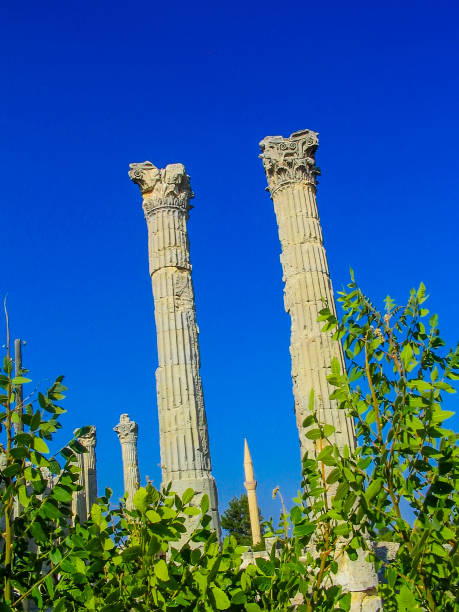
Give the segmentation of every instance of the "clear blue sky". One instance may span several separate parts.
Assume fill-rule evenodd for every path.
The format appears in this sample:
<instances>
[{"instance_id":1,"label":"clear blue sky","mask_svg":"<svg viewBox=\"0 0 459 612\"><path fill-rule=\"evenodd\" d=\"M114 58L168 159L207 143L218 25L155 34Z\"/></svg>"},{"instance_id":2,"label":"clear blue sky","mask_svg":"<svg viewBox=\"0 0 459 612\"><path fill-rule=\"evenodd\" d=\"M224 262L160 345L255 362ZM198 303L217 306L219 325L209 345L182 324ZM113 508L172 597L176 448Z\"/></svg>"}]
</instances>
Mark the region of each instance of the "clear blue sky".
<instances>
[{"instance_id":1,"label":"clear blue sky","mask_svg":"<svg viewBox=\"0 0 459 612\"><path fill-rule=\"evenodd\" d=\"M319 164L322 169L318 201L335 291L347 282L350 265L367 293L380 301L388 292L402 301L411 287L425 281L446 340L452 345L458 337L457 306L459 299L457 263L459 168L458 37L459 9L456 2L249 2L215 3L26 2L2 4L0 19L1 94L0 101L0 155L2 264L0 295L7 293L13 334L27 339L24 358L36 382L64 373L69 389L62 442L76 426L91 423L97 425L99 487L112 486L116 497L123 492L119 442L112 429L124 411L139 423L141 474L160 481L155 382L156 354L152 295L147 262L147 238L138 189L127 177L128 163L149 160L159 166L175 162L185 163L196 196L189 226L202 358L202 370L214 469L222 506L242 489L243 436L249 437L264 515L278 512L270 498L273 487L279 484L287 499L294 496L299 480L300 464L290 379L289 320L284 311L277 230L257 145L263 137L309 128L320 132Z\"/></svg>"}]
</instances>

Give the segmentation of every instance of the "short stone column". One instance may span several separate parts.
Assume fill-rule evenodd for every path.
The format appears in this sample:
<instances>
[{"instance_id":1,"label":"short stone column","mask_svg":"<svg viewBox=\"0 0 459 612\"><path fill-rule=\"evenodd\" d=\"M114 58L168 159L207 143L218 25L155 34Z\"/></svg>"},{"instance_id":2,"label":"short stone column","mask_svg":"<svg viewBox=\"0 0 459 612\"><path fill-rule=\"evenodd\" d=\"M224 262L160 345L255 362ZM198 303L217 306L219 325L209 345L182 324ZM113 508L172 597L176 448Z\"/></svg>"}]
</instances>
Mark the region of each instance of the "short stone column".
<instances>
[{"instance_id":1,"label":"short stone column","mask_svg":"<svg viewBox=\"0 0 459 612\"><path fill-rule=\"evenodd\" d=\"M255 546L261 542L261 533L259 517L259 511L256 492L257 484L256 479L255 481L253 463L246 438L244 441L244 465L245 479L244 486L247 492L248 503L253 545Z\"/></svg>"},{"instance_id":2,"label":"short stone column","mask_svg":"<svg viewBox=\"0 0 459 612\"><path fill-rule=\"evenodd\" d=\"M156 372L156 384L160 432L161 461L163 485L170 483L173 491L182 494L188 487L199 493L208 495L213 526L220 534L217 491L212 473L207 424L200 371L200 357L187 228L192 193L188 176L182 164L171 164L160 170L150 162L130 164L129 176L140 188L143 199L143 208L148 227L149 259L155 308L158 356L158 368Z\"/></svg>"},{"instance_id":3,"label":"short stone column","mask_svg":"<svg viewBox=\"0 0 459 612\"><path fill-rule=\"evenodd\" d=\"M121 444L123 467L124 485L126 500L126 506L129 510L133 508L133 498L140 484L140 477L138 463L137 445L138 431L137 423L130 420L128 414L121 414L119 424L113 429L118 435Z\"/></svg>"},{"instance_id":4,"label":"short stone column","mask_svg":"<svg viewBox=\"0 0 459 612\"><path fill-rule=\"evenodd\" d=\"M281 260L283 271L285 307L291 318L291 344L292 374L296 416L302 455L307 451L315 451L315 442L306 438L303 422L309 413L310 392L314 389L315 405L321 423L334 425L335 431L331 438L341 449L345 444L352 450L355 444L353 423L330 397L333 390L327 380L333 358L337 358L343 372L345 366L341 344L333 340L330 333L321 332L322 323L316 322L325 300L331 310L335 312L335 304L316 201L316 177L320 172L315 163L315 155L318 144L318 133L308 130L294 132L289 138L278 136L264 138L260 143L262 159L268 182L268 188L274 203L282 249Z\"/></svg>"},{"instance_id":5,"label":"short stone column","mask_svg":"<svg viewBox=\"0 0 459 612\"><path fill-rule=\"evenodd\" d=\"M74 491L72 495L72 513L74 517L78 515L80 523L84 523L87 519L86 496L84 472L84 458L83 460L84 453L77 454L77 466L79 469L77 484L82 488L78 491ZM77 440L81 443L81 438ZM79 430L77 429L74 434Z\"/></svg>"},{"instance_id":6,"label":"short stone column","mask_svg":"<svg viewBox=\"0 0 459 612\"><path fill-rule=\"evenodd\" d=\"M79 442L87 449L87 452L81 455L83 462L83 470L86 510L86 516L89 518L92 506L97 501L97 482L96 459L96 454L95 449L97 441L96 436L96 430L95 426L90 426L88 433L79 438Z\"/></svg>"}]
</instances>

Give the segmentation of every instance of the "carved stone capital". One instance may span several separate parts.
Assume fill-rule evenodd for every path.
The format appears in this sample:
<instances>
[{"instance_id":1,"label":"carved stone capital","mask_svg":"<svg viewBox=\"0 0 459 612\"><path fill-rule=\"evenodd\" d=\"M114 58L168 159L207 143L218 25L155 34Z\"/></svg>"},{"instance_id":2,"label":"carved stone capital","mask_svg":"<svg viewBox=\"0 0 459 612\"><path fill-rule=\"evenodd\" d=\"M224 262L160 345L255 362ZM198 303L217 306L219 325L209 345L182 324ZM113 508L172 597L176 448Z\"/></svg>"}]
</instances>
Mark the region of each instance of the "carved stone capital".
<instances>
[{"instance_id":1,"label":"carved stone capital","mask_svg":"<svg viewBox=\"0 0 459 612\"><path fill-rule=\"evenodd\" d=\"M88 449L92 449L95 448L97 440L96 437L96 427L94 426L90 426L90 430L86 434L82 436L78 439L80 443Z\"/></svg>"},{"instance_id":2,"label":"carved stone capital","mask_svg":"<svg viewBox=\"0 0 459 612\"><path fill-rule=\"evenodd\" d=\"M122 414L120 417L120 421L118 425L114 427L114 431L118 434L121 444L128 443L130 442L135 443L137 439L138 431L138 426L135 422L130 420L128 414Z\"/></svg>"},{"instance_id":3,"label":"carved stone capital","mask_svg":"<svg viewBox=\"0 0 459 612\"><path fill-rule=\"evenodd\" d=\"M268 136L260 142L261 151L260 158L262 159L268 182L268 188L271 194L281 187L293 183L305 183L316 186L316 176L320 174L320 170L315 163L315 153L318 146L318 133L310 130L303 130L292 133L287 139L281 136Z\"/></svg>"},{"instance_id":4,"label":"carved stone capital","mask_svg":"<svg viewBox=\"0 0 459 612\"><path fill-rule=\"evenodd\" d=\"M188 201L195 196L190 188L189 176L186 172L183 164L169 164L163 169L159 169L147 160L146 162L130 164L129 176L132 181L139 185L143 198L143 206L146 217L159 209L168 208L174 208L187 212L191 207Z\"/></svg>"}]
</instances>

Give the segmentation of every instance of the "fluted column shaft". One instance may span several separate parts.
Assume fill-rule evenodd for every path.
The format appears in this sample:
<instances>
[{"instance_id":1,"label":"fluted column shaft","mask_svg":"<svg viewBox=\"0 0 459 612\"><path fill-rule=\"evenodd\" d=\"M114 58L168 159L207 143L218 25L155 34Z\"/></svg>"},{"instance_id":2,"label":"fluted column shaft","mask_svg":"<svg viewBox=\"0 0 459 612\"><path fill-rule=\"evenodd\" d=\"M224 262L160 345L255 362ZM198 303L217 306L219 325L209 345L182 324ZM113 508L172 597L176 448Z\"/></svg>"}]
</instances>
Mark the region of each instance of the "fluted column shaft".
<instances>
[{"instance_id":1,"label":"fluted column shaft","mask_svg":"<svg viewBox=\"0 0 459 612\"><path fill-rule=\"evenodd\" d=\"M283 271L285 308L291 318L291 344L292 374L296 416L302 453L315 448L315 442L306 438L302 424L309 412L310 391L314 389L315 405L320 421L335 426L335 432L331 437L338 446L354 447L354 431L352 422L330 397L333 389L327 381L333 357L337 358L343 371L345 366L341 343L333 341L330 333L321 332L322 323L317 322L319 311L323 309L325 300L331 310L335 312L335 304L316 201L316 177L319 173L314 157L318 144L317 133L307 130L292 134L289 139L278 136L265 138L261 143L263 161L275 210L282 249L281 260Z\"/></svg>"},{"instance_id":2,"label":"fluted column shaft","mask_svg":"<svg viewBox=\"0 0 459 612\"><path fill-rule=\"evenodd\" d=\"M80 471L79 472L77 484L83 488L79 491L74 492L72 498L72 511L74 515L78 515L81 523L85 522L89 516L93 504L97 499L97 483L96 460L95 450L96 442L96 428L92 425L87 434L77 439L85 447L87 452L78 454L77 459L77 464Z\"/></svg>"},{"instance_id":3,"label":"fluted column shaft","mask_svg":"<svg viewBox=\"0 0 459 612\"><path fill-rule=\"evenodd\" d=\"M156 382L160 431L161 460L163 484L171 483L174 491L181 493L188 487L200 493L208 494L215 528L219 530L217 491L211 472L211 464L206 417L200 373L200 358L187 229L187 222L192 194L188 177L182 164L172 164L161 170L149 162L131 165L130 178L140 186L143 197L143 207L148 227L149 259L155 308L158 356L158 368L156 372Z\"/></svg>"},{"instance_id":4,"label":"fluted column shaft","mask_svg":"<svg viewBox=\"0 0 459 612\"><path fill-rule=\"evenodd\" d=\"M79 438L80 443L87 449L87 452L81 455L83 462L83 469L85 493L86 511L87 518L88 516L89 518L92 506L97 501L97 482L96 459L96 454L95 449L97 440L96 437L96 428L92 425L89 432L83 436Z\"/></svg>"},{"instance_id":5,"label":"fluted column shaft","mask_svg":"<svg viewBox=\"0 0 459 612\"><path fill-rule=\"evenodd\" d=\"M117 432L121 444L123 467L124 484L126 499L126 505L128 509L133 509L133 498L140 484L140 478L138 462L137 447L138 427L136 423L130 420L128 414L122 414L120 418L120 422L113 430Z\"/></svg>"},{"instance_id":6,"label":"fluted column shaft","mask_svg":"<svg viewBox=\"0 0 459 612\"><path fill-rule=\"evenodd\" d=\"M83 455L79 454L77 457L77 464L79 471L77 483L82 489L78 491L74 491L72 495L72 514L79 516L80 523L84 523L87 519L86 502L86 495L84 487L84 474Z\"/></svg>"}]
</instances>

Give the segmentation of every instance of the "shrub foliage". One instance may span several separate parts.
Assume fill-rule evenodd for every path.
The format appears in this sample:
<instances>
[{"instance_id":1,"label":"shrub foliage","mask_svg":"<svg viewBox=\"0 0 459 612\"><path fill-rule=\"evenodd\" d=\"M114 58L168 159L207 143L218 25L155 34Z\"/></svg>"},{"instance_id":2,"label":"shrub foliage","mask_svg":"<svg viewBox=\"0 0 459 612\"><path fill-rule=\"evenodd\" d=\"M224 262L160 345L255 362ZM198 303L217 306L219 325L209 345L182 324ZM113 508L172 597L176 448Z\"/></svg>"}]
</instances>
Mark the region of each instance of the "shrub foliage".
<instances>
[{"instance_id":1,"label":"shrub foliage","mask_svg":"<svg viewBox=\"0 0 459 612\"><path fill-rule=\"evenodd\" d=\"M316 453L303 458L303 484L289 515L293 535L247 566L241 562L245 548L231 535L220 546L209 526L208 499L188 490L180 497L168 489L159 492L150 485L137 491L132 511L127 509L123 500L117 507L110 500L110 490L94 504L89 520L82 525L71 513L72 493L78 490L77 454L86 452L76 439L86 431L83 427L69 443L52 455L47 447L59 425L65 388L60 376L46 393L35 391L19 406L19 387L29 388L30 380L22 375L14 377L8 342L0 377L0 420L2 431L0 498L2 529L0 548L0 610L20 610L26 601L33 601L38 608L65 611L86 609L107 612L138 610L291 610L294 598L299 611L349 610L352 598L333 580L345 555L352 561L364 552L383 577L379 588L386 610L454 611L458 578L457 525L457 492L458 462L457 435L443 424L453 413L442 404L459 376L459 350L445 351L436 316L428 317L424 286L412 292L406 305L398 306L388 297L380 313L353 281L339 297L344 313L341 323L327 307L319 314L325 331L343 343L348 365L346 373L332 362L329 380L340 408L355 420L357 447L339 449L331 443L332 426L319 422L311 393L309 414L304 423L306 435L318 441ZM375 558L371 542L388 532L399 547L395 559L388 564ZM266 535L284 533L281 525Z\"/></svg>"}]
</instances>

